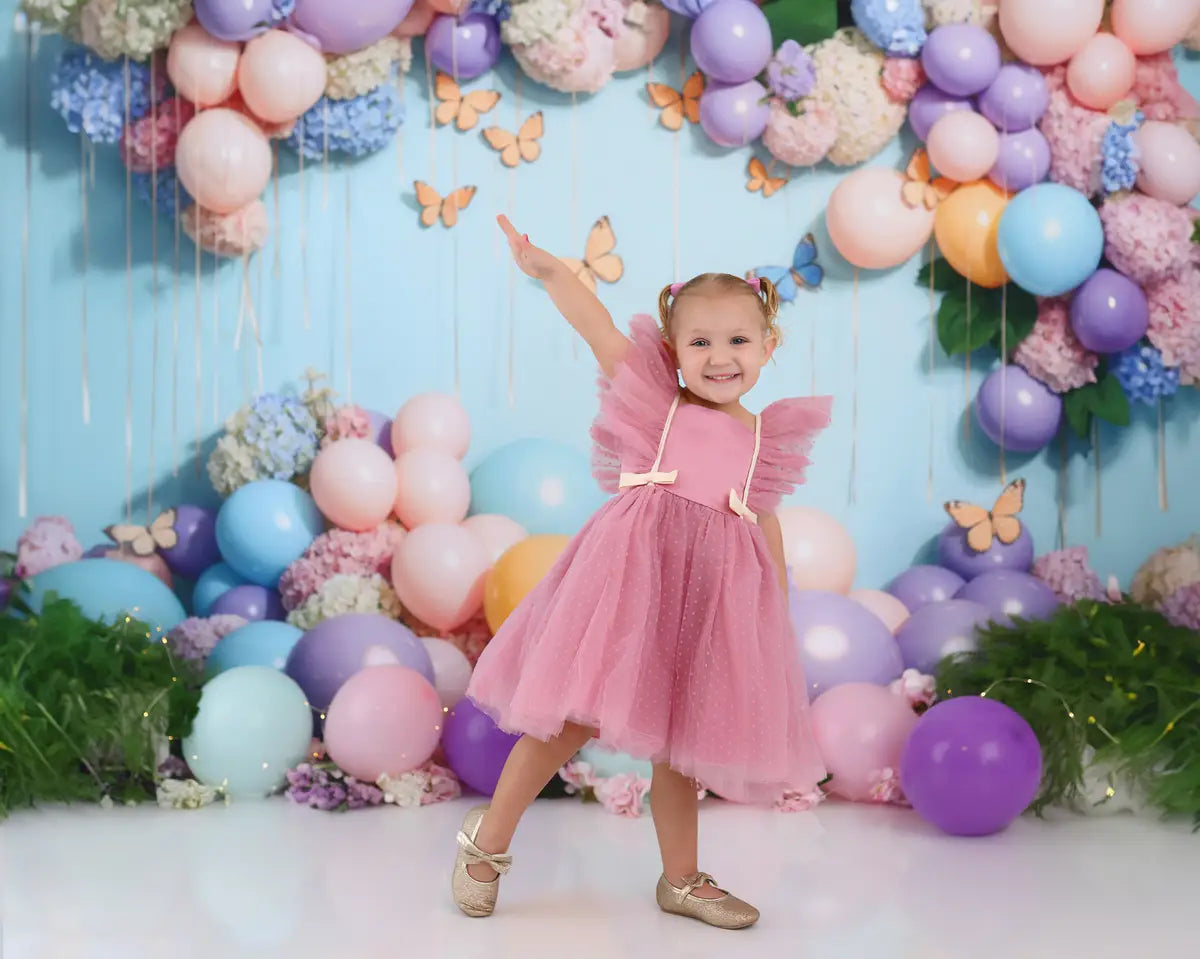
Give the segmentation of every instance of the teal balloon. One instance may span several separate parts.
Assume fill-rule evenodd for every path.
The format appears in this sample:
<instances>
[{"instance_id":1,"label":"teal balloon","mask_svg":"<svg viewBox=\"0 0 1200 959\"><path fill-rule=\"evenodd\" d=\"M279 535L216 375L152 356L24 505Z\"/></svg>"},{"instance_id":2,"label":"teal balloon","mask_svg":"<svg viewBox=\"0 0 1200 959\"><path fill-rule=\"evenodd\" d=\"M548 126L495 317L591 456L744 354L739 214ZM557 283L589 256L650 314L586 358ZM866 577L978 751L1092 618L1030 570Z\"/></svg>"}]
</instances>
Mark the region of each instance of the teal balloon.
<instances>
[{"instance_id":1,"label":"teal balloon","mask_svg":"<svg viewBox=\"0 0 1200 959\"><path fill-rule=\"evenodd\" d=\"M998 229L998 253L1012 282L1032 294L1045 297L1059 296L1077 288L1095 272L1100 263L1104 247L1104 232L1099 215L1086 196L1074 189L1057 183L1041 183L1024 190L1013 197L1002 214Z\"/></svg>"},{"instance_id":2,"label":"teal balloon","mask_svg":"<svg viewBox=\"0 0 1200 959\"><path fill-rule=\"evenodd\" d=\"M222 505L216 521L216 537L222 559L249 582L273 588L286 568L299 558L324 528L324 520L312 497L294 484L280 480L262 480L249 483L237 489Z\"/></svg>"},{"instance_id":3,"label":"teal balloon","mask_svg":"<svg viewBox=\"0 0 1200 959\"><path fill-rule=\"evenodd\" d=\"M160 579L137 565L112 559L93 558L59 565L34 576L31 581L31 594L28 601L34 610L40 610L47 595L52 592L76 603L88 618L112 623L127 615L147 624L151 629L154 638L161 636L182 622L186 614L178 598Z\"/></svg>"},{"instance_id":4,"label":"teal balloon","mask_svg":"<svg viewBox=\"0 0 1200 959\"><path fill-rule=\"evenodd\" d=\"M303 635L303 631L289 623L278 621L253 621L232 631L219 640L206 660L206 671L210 677L240 666L262 666L279 670L283 670L290 652Z\"/></svg>"},{"instance_id":5,"label":"teal balloon","mask_svg":"<svg viewBox=\"0 0 1200 959\"><path fill-rule=\"evenodd\" d=\"M300 687L283 672L266 666L249 665L231 668L205 683L191 733L183 739L183 756L198 781L212 787L224 787L232 798L262 798L284 786L287 770L305 759L309 752L312 733L312 712Z\"/></svg>"},{"instance_id":6,"label":"teal balloon","mask_svg":"<svg viewBox=\"0 0 1200 959\"><path fill-rule=\"evenodd\" d=\"M547 534L574 535L603 503L605 498L592 474L588 456L567 445L544 439L526 439L514 442L493 452L471 474L471 514L501 514L512 518L532 535Z\"/></svg>"},{"instance_id":7,"label":"teal balloon","mask_svg":"<svg viewBox=\"0 0 1200 959\"><path fill-rule=\"evenodd\" d=\"M592 743L581 748L579 756L580 760L589 764L596 776L607 778L624 774L632 774L650 780L653 770L651 762L634 758L628 754L615 752Z\"/></svg>"},{"instance_id":8,"label":"teal balloon","mask_svg":"<svg viewBox=\"0 0 1200 959\"><path fill-rule=\"evenodd\" d=\"M192 607L196 616L203 617L208 616L215 601L226 592L237 586L247 584L248 580L239 574L224 562L218 562L204 570L197 579L193 590Z\"/></svg>"}]
</instances>

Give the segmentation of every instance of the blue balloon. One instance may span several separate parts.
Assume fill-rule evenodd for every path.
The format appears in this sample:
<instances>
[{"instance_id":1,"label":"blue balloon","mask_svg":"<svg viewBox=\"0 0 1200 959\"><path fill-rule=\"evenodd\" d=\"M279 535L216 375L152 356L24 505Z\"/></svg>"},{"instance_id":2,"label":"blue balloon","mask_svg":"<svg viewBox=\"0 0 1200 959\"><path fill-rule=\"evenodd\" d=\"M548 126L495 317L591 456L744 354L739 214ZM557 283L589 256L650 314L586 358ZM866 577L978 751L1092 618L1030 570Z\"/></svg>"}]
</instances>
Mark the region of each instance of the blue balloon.
<instances>
[{"instance_id":1,"label":"blue balloon","mask_svg":"<svg viewBox=\"0 0 1200 959\"><path fill-rule=\"evenodd\" d=\"M299 558L324 528L324 520L311 496L293 484L280 480L263 480L249 483L236 490L225 502L219 511L216 526L217 543L225 562L248 581L258 585L274 587L287 567Z\"/></svg>"},{"instance_id":2,"label":"blue balloon","mask_svg":"<svg viewBox=\"0 0 1200 959\"><path fill-rule=\"evenodd\" d=\"M206 671L209 676L214 676L232 668L243 666L263 666L274 669L283 670L292 649L302 636L303 631L289 623L269 620L251 622L232 631L218 641L206 661Z\"/></svg>"},{"instance_id":3,"label":"blue balloon","mask_svg":"<svg viewBox=\"0 0 1200 959\"><path fill-rule=\"evenodd\" d=\"M606 499L592 475L588 457L567 445L545 439L525 439L504 446L487 457L471 474L471 514L501 514L512 518L532 535L552 534L571 535L577 532Z\"/></svg>"},{"instance_id":4,"label":"blue balloon","mask_svg":"<svg viewBox=\"0 0 1200 959\"><path fill-rule=\"evenodd\" d=\"M1085 195L1069 187L1055 183L1041 183L1022 191L1011 200L1001 215L997 239L999 256L1011 280L1024 290L1042 297L1058 296L1077 288L1097 270L1104 248L1104 233L1099 214Z\"/></svg>"},{"instance_id":5,"label":"blue balloon","mask_svg":"<svg viewBox=\"0 0 1200 959\"><path fill-rule=\"evenodd\" d=\"M141 567L123 561L110 559L83 559L53 567L33 577L28 602L35 611L40 610L47 594L54 591L59 597L74 601L89 618L110 622L127 615L147 624L157 639L184 620L186 614L178 598L161 580Z\"/></svg>"},{"instance_id":6,"label":"blue balloon","mask_svg":"<svg viewBox=\"0 0 1200 959\"><path fill-rule=\"evenodd\" d=\"M219 562L205 569L198 578L193 589L192 607L196 616L204 617L208 616L215 601L226 592L239 585L245 585L249 582L224 562Z\"/></svg>"}]
</instances>

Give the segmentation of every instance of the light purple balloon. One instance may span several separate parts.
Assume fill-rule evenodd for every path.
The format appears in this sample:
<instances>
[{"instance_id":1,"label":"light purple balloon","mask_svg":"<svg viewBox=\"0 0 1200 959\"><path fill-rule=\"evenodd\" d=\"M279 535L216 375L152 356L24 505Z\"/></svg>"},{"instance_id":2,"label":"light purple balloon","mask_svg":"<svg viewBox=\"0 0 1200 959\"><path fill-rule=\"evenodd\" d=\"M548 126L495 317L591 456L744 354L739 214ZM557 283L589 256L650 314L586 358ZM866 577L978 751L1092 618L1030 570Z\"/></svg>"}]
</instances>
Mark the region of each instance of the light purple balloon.
<instances>
[{"instance_id":1,"label":"light purple balloon","mask_svg":"<svg viewBox=\"0 0 1200 959\"><path fill-rule=\"evenodd\" d=\"M500 730L491 718L486 714L470 698L463 698L453 708L446 717L441 743L449 766L463 782L478 792L488 796L493 794L509 754L520 737Z\"/></svg>"},{"instance_id":2,"label":"light purple balloon","mask_svg":"<svg viewBox=\"0 0 1200 959\"><path fill-rule=\"evenodd\" d=\"M392 419L379 412L368 410L369 428L368 438L383 449L388 455L394 457L394 453L391 438Z\"/></svg>"},{"instance_id":3,"label":"light purple balloon","mask_svg":"<svg viewBox=\"0 0 1200 959\"><path fill-rule=\"evenodd\" d=\"M908 118L914 133L921 142L925 142L933 125L947 113L959 110L974 110L974 102L969 98L953 96L931 84L926 84L919 89L910 103Z\"/></svg>"},{"instance_id":4,"label":"light purple balloon","mask_svg":"<svg viewBox=\"0 0 1200 959\"><path fill-rule=\"evenodd\" d=\"M718 145L726 147L743 146L759 138L764 131L770 116L769 105L764 102L768 91L754 79L746 82L732 85L714 82L710 83L701 95L699 107L700 123L706 134Z\"/></svg>"},{"instance_id":5,"label":"light purple balloon","mask_svg":"<svg viewBox=\"0 0 1200 959\"><path fill-rule=\"evenodd\" d=\"M216 538L216 511L191 504L183 504L176 507L176 520L174 526L178 541L173 548L159 550L172 573L191 579L197 578L203 571L221 560Z\"/></svg>"},{"instance_id":6,"label":"light purple balloon","mask_svg":"<svg viewBox=\"0 0 1200 959\"><path fill-rule=\"evenodd\" d=\"M399 25L411 10L414 0L297 0L293 17L296 26L319 43L322 52L329 54L344 54L361 50L386 36Z\"/></svg>"},{"instance_id":7,"label":"light purple balloon","mask_svg":"<svg viewBox=\"0 0 1200 959\"><path fill-rule=\"evenodd\" d=\"M1036 68L1025 64L1011 63L1001 67L994 81L979 97L978 104L980 112L1002 132L1016 133L1031 128L1041 119L1049 103L1049 93L1044 74Z\"/></svg>"},{"instance_id":8,"label":"light purple balloon","mask_svg":"<svg viewBox=\"0 0 1200 959\"><path fill-rule=\"evenodd\" d=\"M998 570L984 574L967 583L954 598L980 603L988 609L994 622L1005 626L1012 625L1013 619L1030 620L1041 620L1051 617L1060 604L1053 590L1041 580L1028 573L1009 570Z\"/></svg>"},{"instance_id":9,"label":"light purple balloon","mask_svg":"<svg viewBox=\"0 0 1200 959\"><path fill-rule=\"evenodd\" d=\"M977 628L987 623L991 617L988 608L979 603L960 599L949 599L923 606L910 616L898 629L895 637L903 658L904 666L928 674L934 674L938 664L945 656L972 651L978 646Z\"/></svg>"},{"instance_id":10,"label":"light purple balloon","mask_svg":"<svg viewBox=\"0 0 1200 959\"><path fill-rule=\"evenodd\" d=\"M944 601L952 598L965 583L963 577L943 567L931 565L915 565L899 575L887 586L886 591L904 604L911 614L916 612L927 604Z\"/></svg>"},{"instance_id":11,"label":"light purple balloon","mask_svg":"<svg viewBox=\"0 0 1200 959\"><path fill-rule=\"evenodd\" d=\"M759 75L772 57L773 49L770 25L762 11L753 0L719 0L705 8L696 18L691 28L690 44L692 56L697 66L710 80L728 84L741 84Z\"/></svg>"},{"instance_id":12,"label":"light purple balloon","mask_svg":"<svg viewBox=\"0 0 1200 959\"><path fill-rule=\"evenodd\" d=\"M1009 569L1027 573L1032 566L1034 555L1034 543L1026 525L1022 523L1018 537L1012 544L1005 544L996 537L988 549L978 553L967 544L967 531L951 520L943 529L938 540L939 563L944 567L953 571L968 581L984 573L1000 569Z\"/></svg>"},{"instance_id":13,"label":"light purple balloon","mask_svg":"<svg viewBox=\"0 0 1200 959\"><path fill-rule=\"evenodd\" d=\"M1073 296L1070 307L1070 317L1072 328L1079 342L1086 348L1098 353L1118 353L1138 342L1147 331L1149 316L1147 296L1139 285L1124 275L1112 269L1101 268L1080 286Z\"/></svg>"},{"instance_id":14,"label":"light purple balloon","mask_svg":"<svg viewBox=\"0 0 1200 959\"><path fill-rule=\"evenodd\" d=\"M267 31L272 24L273 0L194 0L194 12L201 26L212 36L223 41L245 41Z\"/></svg>"},{"instance_id":15,"label":"light purple balloon","mask_svg":"<svg viewBox=\"0 0 1200 959\"><path fill-rule=\"evenodd\" d=\"M1031 454L1043 448L1057 435L1062 416L1063 404L1061 397L1017 365L1007 365L988 374L978 392L975 405L977 421L990 440L1008 451Z\"/></svg>"},{"instance_id":16,"label":"light purple balloon","mask_svg":"<svg viewBox=\"0 0 1200 959\"><path fill-rule=\"evenodd\" d=\"M110 542L97 544L88 549L81 557L85 559L102 558L107 558L109 552L115 548L114 544Z\"/></svg>"},{"instance_id":17,"label":"light purple balloon","mask_svg":"<svg viewBox=\"0 0 1200 959\"><path fill-rule=\"evenodd\" d=\"M499 27L495 19L482 13L472 13L457 19L448 15L436 16L427 31L425 39L426 51L435 68L457 79L473 79L493 68L499 59L501 47Z\"/></svg>"},{"instance_id":18,"label":"light purple balloon","mask_svg":"<svg viewBox=\"0 0 1200 959\"><path fill-rule=\"evenodd\" d=\"M948 94L961 97L975 95L987 89L996 79L1001 67L1001 54L996 40L983 28L963 23L943 25L933 30L921 51L921 62L929 81Z\"/></svg>"},{"instance_id":19,"label":"light purple balloon","mask_svg":"<svg viewBox=\"0 0 1200 959\"><path fill-rule=\"evenodd\" d=\"M227 614L240 616L250 622L267 620L282 621L287 617L277 589L251 584L246 584L234 587L220 595L211 605L209 615Z\"/></svg>"},{"instance_id":20,"label":"light purple balloon","mask_svg":"<svg viewBox=\"0 0 1200 959\"><path fill-rule=\"evenodd\" d=\"M1008 192L1018 192L1045 180L1049 173L1051 162L1051 150L1047 140L1040 130L1032 128L1021 132L1000 134L997 160L988 175L991 181Z\"/></svg>"},{"instance_id":21,"label":"light purple balloon","mask_svg":"<svg viewBox=\"0 0 1200 959\"><path fill-rule=\"evenodd\" d=\"M903 671L902 658L895 639L878 616L845 596L831 592L814 590L799 591L792 587L789 591L790 615L796 634L810 698L814 699L830 688L847 682L865 682L885 685L900 677Z\"/></svg>"}]
</instances>

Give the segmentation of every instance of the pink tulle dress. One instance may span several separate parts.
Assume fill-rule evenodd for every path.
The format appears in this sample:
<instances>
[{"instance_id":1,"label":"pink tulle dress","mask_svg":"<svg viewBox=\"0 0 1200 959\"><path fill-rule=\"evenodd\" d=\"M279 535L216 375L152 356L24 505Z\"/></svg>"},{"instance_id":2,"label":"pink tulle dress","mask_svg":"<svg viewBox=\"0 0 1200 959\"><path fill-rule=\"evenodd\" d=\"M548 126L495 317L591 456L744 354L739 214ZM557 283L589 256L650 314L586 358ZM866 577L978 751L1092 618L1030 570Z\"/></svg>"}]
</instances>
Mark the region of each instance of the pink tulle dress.
<instances>
[{"instance_id":1,"label":"pink tulle dress","mask_svg":"<svg viewBox=\"0 0 1200 959\"><path fill-rule=\"evenodd\" d=\"M675 368L652 318L640 315L632 322L631 347L610 381L601 381L601 408L592 429L594 472L606 490L618 493L581 529L549 573L509 617L481 655L467 695L505 730L549 740L569 721L596 728L602 744L642 759L663 762L728 800L768 804L787 791L808 791L826 775L808 725L806 687L776 565L756 520L802 481L812 440L829 422L829 398L786 399L765 408L752 430L726 413L682 402Z\"/></svg>"}]
</instances>

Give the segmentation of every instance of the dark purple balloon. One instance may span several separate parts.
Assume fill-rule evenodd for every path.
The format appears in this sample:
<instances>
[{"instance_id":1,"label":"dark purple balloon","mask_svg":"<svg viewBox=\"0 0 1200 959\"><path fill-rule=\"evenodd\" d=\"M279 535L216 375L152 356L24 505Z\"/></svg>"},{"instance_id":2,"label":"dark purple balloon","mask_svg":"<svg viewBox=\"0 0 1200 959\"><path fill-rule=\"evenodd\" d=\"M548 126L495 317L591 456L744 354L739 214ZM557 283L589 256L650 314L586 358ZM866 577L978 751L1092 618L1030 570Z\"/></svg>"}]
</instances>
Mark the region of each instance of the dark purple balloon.
<instances>
[{"instance_id":1,"label":"dark purple balloon","mask_svg":"<svg viewBox=\"0 0 1200 959\"><path fill-rule=\"evenodd\" d=\"M462 698L446 716L441 742L449 767L464 783L483 795L492 796L510 752L520 737L500 730L491 718L469 698Z\"/></svg>"},{"instance_id":2,"label":"dark purple balloon","mask_svg":"<svg viewBox=\"0 0 1200 959\"><path fill-rule=\"evenodd\" d=\"M979 97L978 104L980 112L1002 132L1014 133L1032 128L1042 117L1049 103L1049 93L1044 74L1035 67L1017 63L1010 63L1001 67L994 81Z\"/></svg>"},{"instance_id":3,"label":"dark purple balloon","mask_svg":"<svg viewBox=\"0 0 1200 959\"><path fill-rule=\"evenodd\" d=\"M391 438L392 419L379 412L368 410L367 415L370 423L368 437L379 446L390 456L395 456Z\"/></svg>"},{"instance_id":4,"label":"dark purple balloon","mask_svg":"<svg viewBox=\"0 0 1200 959\"><path fill-rule=\"evenodd\" d=\"M985 434L995 443L1007 450L1022 453L1032 453L1044 448L1056 435L1061 421L1063 406L1061 397L1017 365L1006 365L988 375L981 385L975 403L976 417Z\"/></svg>"},{"instance_id":5,"label":"dark purple balloon","mask_svg":"<svg viewBox=\"0 0 1200 959\"><path fill-rule=\"evenodd\" d=\"M1006 191L1018 192L1045 180L1049 172L1051 161L1050 145L1039 129L1032 128L1021 132L1000 134L997 160L988 175L991 181Z\"/></svg>"},{"instance_id":6,"label":"dark purple balloon","mask_svg":"<svg viewBox=\"0 0 1200 959\"><path fill-rule=\"evenodd\" d=\"M977 646L976 628L987 623L991 617L989 610L981 604L963 599L949 599L924 605L909 617L896 632L896 640L900 648L905 668L913 668L927 674L933 674L939 662L946 656L974 650Z\"/></svg>"},{"instance_id":7,"label":"dark purple balloon","mask_svg":"<svg viewBox=\"0 0 1200 959\"><path fill-rule=\"evenodd\" d=\"M1001 68L1001 55L999 47L993 36L981 27L963 23L942 25L931 32L921 52L922 66L930 82L952 96L972 96L985 90L994 82Z\"/></svg>"},{"instance_id":8,"label":"dark purple balloon","mask_svg":"<svg viewBox=\"0 0 1200 959\"><path fill-rule=\"evenodd\" d=\"M846 596L831 592L816 590L799 591L793 588L789 590L790 613L798 644L810 698L814 699L829 688L848 682L865 682L885 685L901 676L903 667L900 651L890 631L876 615Z\"/></svg>"},{"instance_id":9,"label":"dark purple balloon","mask_svg":"<svg viewBox=\"0 0 1200 959\"><path fill-rule=\"evenodd\" d=\"M1048 619L1053 615L1060 605L1057 596L1047 584L1029 573L1009 570L997 570L980 575L962 587L955 598L979 603L988 609L994 622L1005 627L1011 625L1014 619L1030 621Z\"/></svg>"},{"instance_id":10,"label":"dark purple balloon","mask_svg":"<svg viewBox=\"0 0 1200 959\"><path fill-rule=\"evenodd\" d=\"M1006 544L995 538L989 548L982 552L976 552L967 544L967 531L951 520L943 529L938 540L939 564L968 580L997 569L1007 569L1028 573L1034 560L1034 543L1026 525L1022 524L1018 538L1012 544Z\"/></svg>"},{"instance_id":11,"label":"dark purple balloon","mask_svg":"<svg viewBox=\"0 0 1200 959\"><path fill-rule=\"evenodd\" d=\"M435 68L457 79L471 79L481 75L494 67L500 56L501 43L498 23L494 18L482 13L472 13L459 18L445 15L436 16L427 31L425 40L426 52Z\"/></svg>"},{"instance_id":12,"label":"dark purple balloon","mask_svg":"<svg viewBox=\"0 0 1200 959\"><path fill-rule=\"evenodd\" d=\"M1112 269L1100 268L1079 287L1071 301L1070 316L1072 328L1079 342L1086 348L1098 353L1118 353L1138 342L1147 331L1149 315L1147 296L1139 285L1124 275Z\"/></svg>"},{"instance_id":13,"label":"dark purple balloon","mask_svg":"<svg viewBox=\"0 0 1200 959\"><path fill-rule=\"evenodd\" d=\"M177 514L174 528L179 540L175 547L159 550L173 574L192 579L197 578L203 571L221 560L216 538L216 511L190 504L183 504L175 508Z\"/></svg>"},{"instance_id":14,"label":"dark purple balloon","mask_svg":"<svg viewBox=\"0 0 1200 959\"><path fill-rule=\"evenodd\" d=\"M281 621L287 617L277 589L251 584L247 584L234 587L221 595L212 603L209 615L227 614L240 616L248 621L276 620Z\"/></svg>"},{"instance_id":15,"label":"dark purple balloon","mask_svg":"<svg viewBox=\"0 0 1200 959\"><path fill-rule=\"evenodd\" d=\"M914 133L920 141L925 142L933 125L947 113L959 110L974 110L974 104L971 99L951 95L930 84L926 84L919 89L910 103L908 119Z\"/></svg>"},{"instance_id":16,"label":"dark purple balloon","mask_svg":"<svg viewBox=\"0 0 1200 959\"><path fill-rule=\"evenodd\" d=\"M223 41L246 41L264 32L270 27L273 8L273 0L194 0L194 12L201 26L212 36Z\"/></svg>"},{"instance_id":17,"label":"dark purple balloon","mask_svg":"<svg viewBox=\"0 0 1200 959\"><path fill-rule=\"evenodd\" d=\"M963 577L943 567L931 565L916 565L906 570L898 576L887 586L886 591L904 604L911 614L930 603L941 602L952 598L965 583Z\"/></svg>"},{"instance_id":18,"label":"dark purple balloon","mask_svg":"<svg viewBox=\"0 0 1200 959\"><path fill-rule=\"evenodd\" d=\"M919 816L953 836L981 836L999 832L1019 816L1036 797L1042 777L1042 748L1031 726L1011 708L993 699L976 696L962 696L937 703L922 716L907 740L900 762L901 789Z\"/></svg>"}]
</instances>

